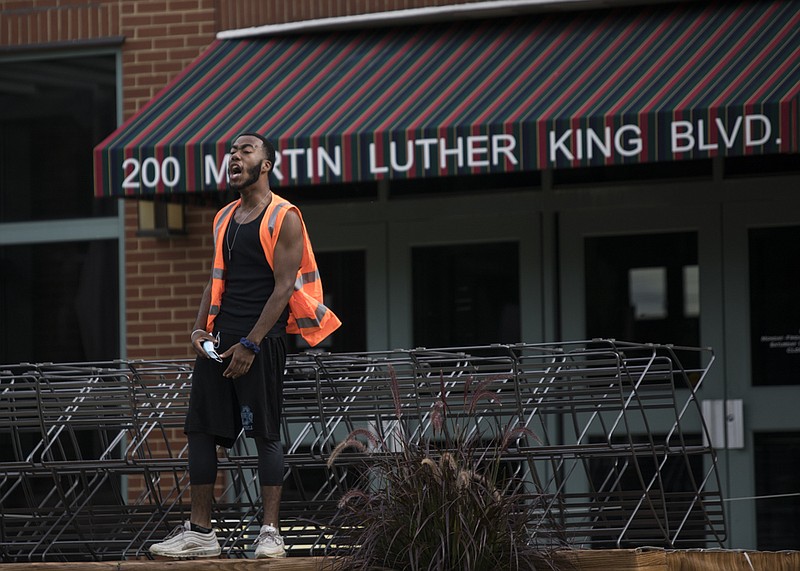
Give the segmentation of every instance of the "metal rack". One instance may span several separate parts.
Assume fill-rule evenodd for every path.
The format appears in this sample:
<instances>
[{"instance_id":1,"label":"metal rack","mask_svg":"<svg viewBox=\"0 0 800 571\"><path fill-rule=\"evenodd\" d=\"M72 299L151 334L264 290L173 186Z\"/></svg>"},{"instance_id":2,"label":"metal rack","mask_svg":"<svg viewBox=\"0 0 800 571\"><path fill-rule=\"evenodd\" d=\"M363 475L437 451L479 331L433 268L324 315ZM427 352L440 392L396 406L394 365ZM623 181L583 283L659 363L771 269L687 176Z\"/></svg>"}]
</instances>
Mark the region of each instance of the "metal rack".
<instances>
[{"instance_id":1,"label":"metal rack","mask_svg":"<svg viewBox=\"0 0 800 571\"><path fill-rule=\"evenodd\" d=\"M418 443L433 438L432 413L438 402L447 402L447 420L489 441L499 438L507 426L523 426L504 459L537 507L532 527L539 538L554 538L576 547L704 547L725 541L725 524L716 458L699 409L698 392L714 359L712 350L600 340L567 343L498 345L341 354L313 353L290 355L286 368L283 431L286 454L282 526L291 554L324 554L338 540L327 526L339 500L370 457L350 452L340 455L329 469L325 464L336 447L355 429L369 429L384 451L391 451L402 429L405 441ZM182 429L191 385L192 361L124 361L99 363L0 365L0 439L6 452L0 467L0 557L1 561L53 560L109 560L148 557L147 547L189 516L189 495L186 450ZM230 450L221 451L214 517L225 555L250 558L261 512L255 450L242 434Z\"/></svg>"}]
</instances>

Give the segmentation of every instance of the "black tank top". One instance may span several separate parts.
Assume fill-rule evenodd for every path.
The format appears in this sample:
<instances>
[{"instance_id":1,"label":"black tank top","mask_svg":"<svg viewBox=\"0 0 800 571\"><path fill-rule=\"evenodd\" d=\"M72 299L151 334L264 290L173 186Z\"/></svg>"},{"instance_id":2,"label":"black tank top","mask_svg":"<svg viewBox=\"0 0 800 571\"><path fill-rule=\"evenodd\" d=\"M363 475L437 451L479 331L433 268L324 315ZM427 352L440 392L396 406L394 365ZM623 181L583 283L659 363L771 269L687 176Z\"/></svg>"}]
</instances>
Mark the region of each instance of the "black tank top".
<instances>
[{"instance_id":1,"label":"black tank top","mask_svg":"<svg viewBox=\"0 0 800 571\"><path fill-rule=\"evenodd\" d=\"M215 320L216 329L222 332L245 336L249 334L259 317L267 300L274 290L275 280L273 271L268 263L259 238L260 225L267 208L257 218L247 224L239 225L232 216L224 237L223 254L226 269L225 288L221 301L220 312ZM287 306L267 336L273 337L284 335L289 312Z\"/></svg>"}]
</instances>

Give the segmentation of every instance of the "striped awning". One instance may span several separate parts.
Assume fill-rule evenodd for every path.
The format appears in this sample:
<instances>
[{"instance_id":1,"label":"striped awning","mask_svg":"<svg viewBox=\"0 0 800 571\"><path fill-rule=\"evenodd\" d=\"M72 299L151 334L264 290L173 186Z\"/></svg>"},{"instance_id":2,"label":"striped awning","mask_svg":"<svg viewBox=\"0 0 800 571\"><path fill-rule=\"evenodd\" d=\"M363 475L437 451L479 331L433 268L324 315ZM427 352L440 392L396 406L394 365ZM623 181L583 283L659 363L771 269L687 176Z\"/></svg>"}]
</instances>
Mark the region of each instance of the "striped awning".
<instances>
[{"instance_id":1,"label":"striped awning","mask_svg":"<svg viewBox=\"0 0 800 571\"><path fill-rule=\"evenodd\" d=\"M96 196L212 191L225 189L226 150L237 133L254 130L272 138L279 150L275 173L279 187L458 175L685 160L719 156L800 153L800 0L763 2L689 3L642 8L525 16L517 18L217 41L142 110L94 149Z\"/></svg>"}]
</instances>

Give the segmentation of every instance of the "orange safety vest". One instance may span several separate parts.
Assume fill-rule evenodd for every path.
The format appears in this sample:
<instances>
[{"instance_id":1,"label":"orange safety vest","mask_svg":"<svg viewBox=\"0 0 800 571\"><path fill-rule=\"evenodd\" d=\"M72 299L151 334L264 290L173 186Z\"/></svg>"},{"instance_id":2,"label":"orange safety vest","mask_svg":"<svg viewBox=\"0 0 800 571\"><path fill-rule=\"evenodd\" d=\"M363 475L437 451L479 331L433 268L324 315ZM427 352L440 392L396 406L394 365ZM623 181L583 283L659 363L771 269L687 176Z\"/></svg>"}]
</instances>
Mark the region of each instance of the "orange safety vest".
<instances>
[{"instance_id":1,"label":"orange safety vest","mask_svg":"<svg viewBox=\"0 0 800 571\"><path fill-rule=\"evenodd\" d=\"M287 212L293 209L300 218L303 238L303 255L294 287L294 291L288 302L290 312L286 329L288 333L299 333L311 346L315 346L339 327L342 323L335 314L323 304L323 293L321 280L314 255L303 218L298 208L273 192L272 199L265 212L259 230L260 239L268 264L273 268L274 251L284 218ZM214 235L215 253L212 274L211 301L206 330L213 333L213 323L220 310L222 295L225 288L225 267L223 253L224 236L235 209L240 205L241 199L237 199L220 210L216 215L214 221Z\"/></svg>"}]
</instances>

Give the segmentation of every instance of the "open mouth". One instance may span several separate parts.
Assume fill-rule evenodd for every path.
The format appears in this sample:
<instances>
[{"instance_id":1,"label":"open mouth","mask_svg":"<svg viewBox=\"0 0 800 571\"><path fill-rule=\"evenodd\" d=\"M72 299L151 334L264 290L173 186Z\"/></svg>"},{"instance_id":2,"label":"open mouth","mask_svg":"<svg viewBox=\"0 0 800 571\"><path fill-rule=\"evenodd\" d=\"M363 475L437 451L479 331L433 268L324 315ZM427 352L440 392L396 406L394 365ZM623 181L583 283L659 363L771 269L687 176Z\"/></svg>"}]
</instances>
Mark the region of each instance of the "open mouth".
<instances>
[{"instance_id":1,"label":"open mouth","mask_svg":"<svg viewBox=\"0 0 800 571\"><path fill-rule=\"evenodd\" d=\"M237 163L235 164L231 164L229 167L229 174L232 178L237 176L241 174L243 170L241 165Z\"/></svg>"}]
</instances>

